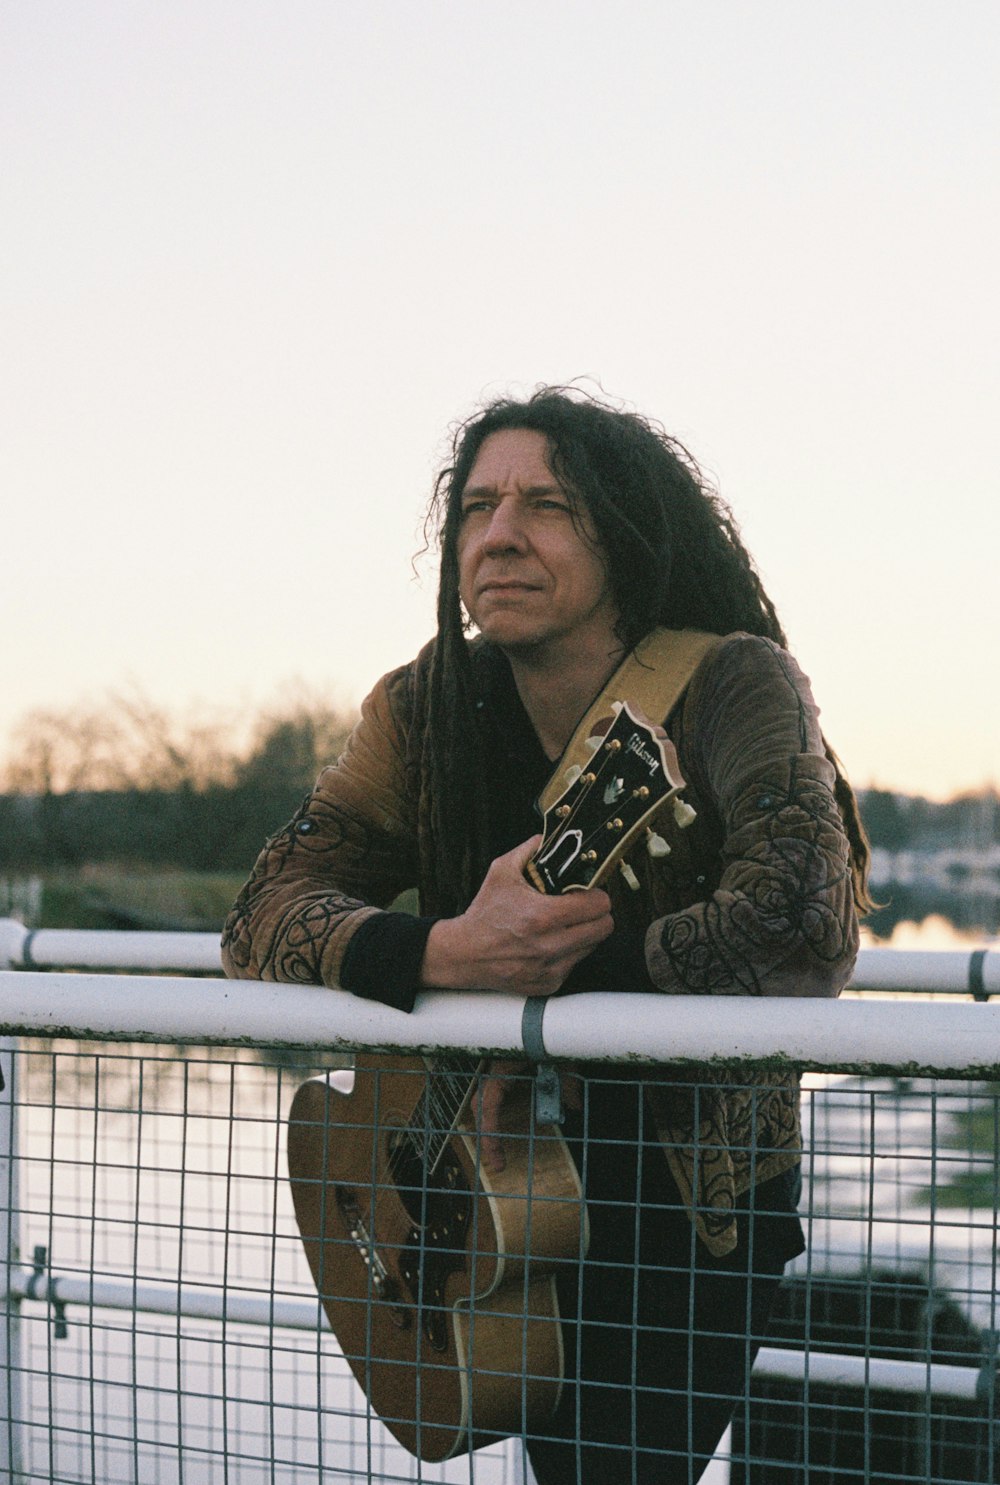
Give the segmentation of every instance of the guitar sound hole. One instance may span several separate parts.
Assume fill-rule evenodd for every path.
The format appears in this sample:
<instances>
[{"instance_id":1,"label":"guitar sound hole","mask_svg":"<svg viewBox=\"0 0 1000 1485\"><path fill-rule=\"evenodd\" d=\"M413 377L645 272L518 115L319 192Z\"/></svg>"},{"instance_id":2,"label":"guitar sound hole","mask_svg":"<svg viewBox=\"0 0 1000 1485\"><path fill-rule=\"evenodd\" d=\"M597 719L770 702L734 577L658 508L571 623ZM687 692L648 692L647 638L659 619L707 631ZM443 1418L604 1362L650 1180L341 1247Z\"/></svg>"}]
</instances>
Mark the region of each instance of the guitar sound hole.
<instances>
[{"instance_id":1,"label":"guitar sound hole","mask_svg":"<svg viewBox=\"0 0 1000 1485\"><path fill-rule=\"evenodd\" d=\"M389 1144L389 1155L387 1167L407 1214L415 1223L422 1224L426 1220L425 1211L426 1204L425 1197L426 1182L425 1165L421 1152L406 1132L393 1137Z\"/></svg>"}]
</instances>

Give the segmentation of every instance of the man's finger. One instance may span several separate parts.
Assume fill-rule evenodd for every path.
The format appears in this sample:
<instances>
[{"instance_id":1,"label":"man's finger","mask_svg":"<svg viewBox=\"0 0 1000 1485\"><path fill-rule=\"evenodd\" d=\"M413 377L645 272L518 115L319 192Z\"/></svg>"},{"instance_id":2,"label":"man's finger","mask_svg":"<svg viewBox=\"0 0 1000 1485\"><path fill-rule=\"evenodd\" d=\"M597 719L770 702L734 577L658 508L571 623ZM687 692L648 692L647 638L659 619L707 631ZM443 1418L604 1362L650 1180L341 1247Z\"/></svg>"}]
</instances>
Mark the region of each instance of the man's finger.
<instances>
[{"instance_id":1,"label":"man's finger","mask_svg":"<svg viewBox=\"0 0 1000 1485\"><path fill-rule=\"evenodd\" d=\"M540 834L536 834L512 849L503 856L497 858L493 865L509 863L518 874L523 874L524 869L541 844L543 838Z\"/></svg>"},{"instance_id":2,"label":"man's finger","mask_svg":"<svg viewBox=\"0 0 1000 1485\"><path fill-rule=\"evenodd\" d=\"M506 1157L503 1139L499 1131L501 1111L511 1084L525 1071L525 1065L517 1060L501 1059L492 1063L490 1071L481 1078L477 1096L477 1111L480 1140L481 1159L486 1169L492 1173L498 1173L506 1167Z\"/></svg>"},{"instance_id":3,"label":"man's finger","mask_svg":"<svg viewBox=\"0 0 1000 1485\"><path fill-rule=\"evenodd\" d=\"M496 1174L505 1168L505 1156L502 1138L499 1134L499 1116L502 1099L502 1079L487 1076L482 1079L477 1096L477 1121L479 1133L480 1159L487 1170Z\"/></svg>"}]
</instances>

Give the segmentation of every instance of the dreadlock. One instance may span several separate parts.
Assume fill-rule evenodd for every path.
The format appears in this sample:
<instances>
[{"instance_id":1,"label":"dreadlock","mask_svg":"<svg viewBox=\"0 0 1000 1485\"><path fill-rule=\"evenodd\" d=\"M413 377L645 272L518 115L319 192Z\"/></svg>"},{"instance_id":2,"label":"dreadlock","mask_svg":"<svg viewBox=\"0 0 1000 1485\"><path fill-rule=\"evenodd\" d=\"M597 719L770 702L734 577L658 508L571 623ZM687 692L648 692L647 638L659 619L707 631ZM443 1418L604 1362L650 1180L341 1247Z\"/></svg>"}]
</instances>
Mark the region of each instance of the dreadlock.
<instances>
[{"instance_id":1,"label":"dreadlock","mask_svg":"<svg viewBox=\"0 0 1000 1485\"><path fill-rule=\"evenodd\" d=\"M431 907L436 912L459 912L469 903L489 865L487 838L488 799L471 656L460 597L457 549L462 493L484 440L506 428L537 431L548 438L553 475L585 503L605 557L619 617L617 636L629 650L654 627L692 628L725 635L738 630L768 638L785 647L786 637L728 506L710 486L688 451L657 424L633 412L621 411L574 388L541 387L526 400L503 398L491 402L454 430L450 461L437 478L427 516L425 536L439 540L441 552L437 639L432 660L421 772L429 787L421 804L434 838L442 900ZM853 792L833 751L824 744L835 771L835 796L850 844L854 898L860 913L872 907L867 887L870 850Z\"/></svg>"}]
</instances>

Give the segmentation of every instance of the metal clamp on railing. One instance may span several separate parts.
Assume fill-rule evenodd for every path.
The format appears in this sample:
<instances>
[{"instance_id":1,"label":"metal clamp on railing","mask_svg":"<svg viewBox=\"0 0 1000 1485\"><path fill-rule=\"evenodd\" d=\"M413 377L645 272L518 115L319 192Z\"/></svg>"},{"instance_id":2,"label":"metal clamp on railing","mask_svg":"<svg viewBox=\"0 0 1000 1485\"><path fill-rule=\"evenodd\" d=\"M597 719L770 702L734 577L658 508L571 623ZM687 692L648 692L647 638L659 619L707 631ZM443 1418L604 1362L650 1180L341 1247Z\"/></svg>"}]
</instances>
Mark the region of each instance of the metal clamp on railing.
<instances>
[{"instance_id":1,"label":"metal clamp on railing","mask_svg":"<svg viewBox=\"0 0 1000 1485\"><path fill-rule=\"evenodd\" d=\"M981 949L972 952L969 962L968 981L969 992L977 1002L987 1002L990 998L990 992L985 983L985 966L987 950Z\"/></svg>"},{"instance_id":2,"label":"metal clamp on railing","mask_svg":"<svg viewBox=\"0 0 1000 1485\"><path fill-rule=\"evenodd\" d=\"M542 1026L547 1000L544 996L527 998L523 1010L521 1027L522 1041L525 1055L535 1066L534 1107L537 1124L562 1123L564 1118L558 1069L548 1056L542 1034Z\"/></svg>"},{"instance_id":3,"label":"metal clamp on railing","mask_svg":"<svg viewBox=\"0 0 1000 1485\"><path fill-rule=\"evenodd\" d=\"M50 1303L54 1324L54 1339L65 1339L69 1336L65 1310L65 1303L57 1294L57 1280L52 1278L48 1261L48 1248L44 1245L36 1245L33 1250L33 1269L25 1290L25 1298ZM39 1293L39 1285L44 1280L44 1288Z\"/></svg>"},{"instance_id":4,"label":"metal clamp on railing","mask_svg":"<svg viewBox=\"0 0 1000 1485\"><path fill-rule=\"evenodd\" d=\"M982 1332L983 1357L976 1385L976 1400L991 1414L995 1414L1000 1408L1000 1391L998 1391L998 1357L1000 1357L1000 1332L995 1329L987 1329Z\"/></svg>"}]
</instances>

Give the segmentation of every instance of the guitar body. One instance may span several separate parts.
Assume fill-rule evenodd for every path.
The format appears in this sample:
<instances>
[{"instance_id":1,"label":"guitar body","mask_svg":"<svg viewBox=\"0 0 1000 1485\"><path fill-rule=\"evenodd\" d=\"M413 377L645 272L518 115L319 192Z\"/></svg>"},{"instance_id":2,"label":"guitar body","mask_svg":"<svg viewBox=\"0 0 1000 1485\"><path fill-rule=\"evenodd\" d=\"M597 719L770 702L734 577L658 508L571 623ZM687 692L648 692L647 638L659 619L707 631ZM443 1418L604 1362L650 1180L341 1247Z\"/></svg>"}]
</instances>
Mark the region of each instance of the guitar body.
<instances>
[{"instance_id":1,"label":"guitar body","mask_svg":"<svg viewBox=\"0 0 1000 1485\"><path fill-rule=\"evenodd\" d=\"M587 1227L578 1174L558 1127L533 1124L531 1079L515 1084L503 1105L506 1169L492 1174L480 1164L468 1093L475 1079L466 1071L453 1078L419 1058L358 1056L354 1072L309 1080L296 1092L288 1123L288 1161L295 1211L309 1263L326 1315L348 1362L376 1412L400 1443L426 1462L443 1460L545 1423L558 1402L563 1376L563 1350L554 1274L559 1263L577 1263L587 1246ZM441 1120L437 1099L454 1103Z\"/></svg>"}]
</instances>

